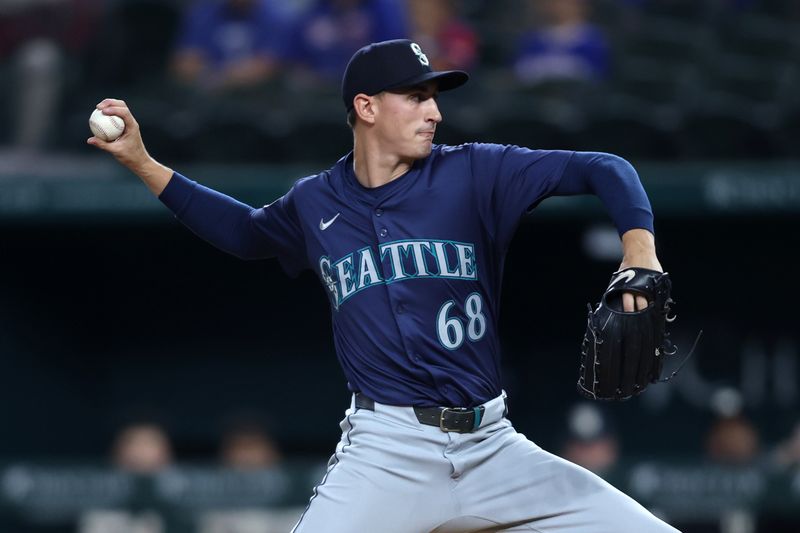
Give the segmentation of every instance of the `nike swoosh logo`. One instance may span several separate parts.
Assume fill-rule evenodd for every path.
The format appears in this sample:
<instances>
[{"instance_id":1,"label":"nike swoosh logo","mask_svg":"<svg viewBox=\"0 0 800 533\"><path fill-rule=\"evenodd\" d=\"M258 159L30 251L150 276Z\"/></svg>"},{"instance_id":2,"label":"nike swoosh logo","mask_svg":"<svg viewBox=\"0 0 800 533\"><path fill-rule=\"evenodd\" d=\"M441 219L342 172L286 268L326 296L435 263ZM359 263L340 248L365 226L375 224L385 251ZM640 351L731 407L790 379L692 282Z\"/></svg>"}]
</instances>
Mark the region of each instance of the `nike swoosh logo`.
<instances>
[{"instance_id":1,"label":"nike swoosh logo","mask_svg":"<svg viewBox=\"0 0 800 533\"><path fill-rule=\"evenodd\" d=\"M319 229L323 231L327 229L338 217L341 213L337 213L333 218L326 222L322 219L320 220Z\"/></svg>"},{"instance_id":2,"label":"nike swoosh logo","mask_svg":"<svg viewBox=\"0 0 800 533\"><path fill-rule=\"evenodd\" d=\"M609 285L609 288L619 282L620 280L625 279L625 282L629 282L635 275L635 271L631 270L627 270L618 274L616 278L613 279Z\"/></svg>"}]
</instances>

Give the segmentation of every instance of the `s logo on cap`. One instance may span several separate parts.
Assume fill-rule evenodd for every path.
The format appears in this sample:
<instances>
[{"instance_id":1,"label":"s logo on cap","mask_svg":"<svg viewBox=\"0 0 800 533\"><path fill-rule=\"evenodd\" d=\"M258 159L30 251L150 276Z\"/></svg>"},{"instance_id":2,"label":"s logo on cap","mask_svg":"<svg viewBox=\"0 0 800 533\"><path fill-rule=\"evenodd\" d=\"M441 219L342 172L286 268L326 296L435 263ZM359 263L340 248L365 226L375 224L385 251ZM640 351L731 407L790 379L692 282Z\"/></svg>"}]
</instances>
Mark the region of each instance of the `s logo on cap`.
<instances>
[{"instance_id":1,"label":"s logo on cap","mask_svg":"<svg viewBox=\"0 0 800 533\"><path fill-rule=\"evenodd\" d=\"M439 91L447 91L463 85L469 78L467 73L459 70L433 71L429 59L418 44L405 38L372 43L361 48L350 58L342 80L342 96L345 107L349 112L354 106L354 98L360 93L372 96L386 90L411 87L428 82L435 81Z\"/></svg>"},{"instance_id":2,"label":"s logo on cap","mask_svg":"<svg viewBox=\"0 0 800 533\"><path fill-rule=\"evenodd\" d=\"M423 52L420 46L416 43L411 43L410 46L415 55L417 56L421 64L425 66L429 66L429 61L427 57Z\"/></svg>"}]
</instances>

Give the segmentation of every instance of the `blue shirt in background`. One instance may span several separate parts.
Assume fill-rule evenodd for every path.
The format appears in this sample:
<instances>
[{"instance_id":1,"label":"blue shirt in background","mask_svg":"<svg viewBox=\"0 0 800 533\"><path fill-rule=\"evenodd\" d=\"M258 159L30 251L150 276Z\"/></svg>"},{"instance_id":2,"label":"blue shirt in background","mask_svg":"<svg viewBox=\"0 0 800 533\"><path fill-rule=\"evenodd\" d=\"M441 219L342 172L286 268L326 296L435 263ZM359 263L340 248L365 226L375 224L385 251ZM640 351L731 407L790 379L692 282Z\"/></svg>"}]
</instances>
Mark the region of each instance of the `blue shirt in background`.
<instances>
[{"instance_id":1,"label":"blue shirt in background","mask_svg":"<svg viewBox=\"0 0 800 533\"><path fill-rule=\"evenodd\" d=\"M193 6L185 18L176 45L177 52L193 51L200 52L213 68L220 68L237 61L259 55L278 58L286 56L287 36L286 28L287 21L269 0L254 0L249 8L234 8L226 0L208 0Z\"/></svg>"},{"instance_id":2,"label":"blue shirt in background","mask_svg":"<svg viewBox=\"0 0 800 533\"><path fill-rule=\"evenodd\" d=\"M356 51L369 43L400 38L408 38L409 30L405 5L398 0L363 0L359 2L337 2L333 0L319 0L299 21L293 33L292 43L290 47L293 60L309 68L321 77L332 81L339 82L349 60ZM347 8L340 4L351 4Z\"/></svg>"},{"instance_id":3,"label":"blue shirt in background","mask_svg":"<svg viewBox=\"0 0 800 533\"><path fill-rule=\"evenodd\" d=\"M591 80L606 78L609 70L609 47L605 36L600 29L588 24L583 24L565 28L548 28L531 31L523 35L517 48L514 68L517 78L524 82L533 83L556 79Z\"/></svg>"}]
</instances>

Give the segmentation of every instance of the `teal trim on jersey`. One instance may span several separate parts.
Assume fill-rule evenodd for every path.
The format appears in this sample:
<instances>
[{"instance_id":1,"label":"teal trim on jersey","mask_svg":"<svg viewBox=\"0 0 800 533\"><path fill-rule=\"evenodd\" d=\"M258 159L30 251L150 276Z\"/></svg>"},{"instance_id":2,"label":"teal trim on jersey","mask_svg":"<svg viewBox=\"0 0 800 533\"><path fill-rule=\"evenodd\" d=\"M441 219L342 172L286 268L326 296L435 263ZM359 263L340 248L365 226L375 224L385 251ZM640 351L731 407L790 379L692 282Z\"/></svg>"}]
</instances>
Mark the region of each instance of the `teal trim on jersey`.
<instances>
[{"instance_id":1,"label":"teal trim on jersey","mask_svg":"<svg viewBox=\"0 0 800 533\"><path fill-rule=\"evenodd\" d=\"M359 278L356 284L356 292L374 285L382 284L384 281L381 275L380 267L381 263L376 261L371 246L367 246L360 249L355 252L359 258L358 276ZM371 274L364 275L364 271L361 268L365 254L364 253L365 249L369 254L372 264L375 268L375 272L377 276L377 280L373 282ZM366 277L370 277L370 282L362 284L361 281Z\"/></svg>"},{"instance_id":2,"label":"teal trim on jersey","mask_svg":"<svg viewBox=\"0 0 800 533\"><path fill-rule=\"evenodd\" d=\"M365 289L380 285L415 279L441 279L471 281L478 281L478 268L475 262L475 244L450 240L422 239L403 239L388 242L378 245L379 261L373 251L374 246L367 246L346 255L334 262L327 256L321 256L318 261L321 278L334 298L336 311L347 300ZM426 255L430 256L436 263L437 267L441 266L439 256L436 251L436 244L452 246L456 252L458 275L447 275L435 274L427 270ZM414 259L414 267L418 266L412 243L423 243L418 248L423 254L422 262L426 267L425 274L414 273L408 274L403 267L403 260ZM369 274L363 275L361 268L365 255L369 255L372 266L375 266L376 280ZM397 277L391 248L386 246L409 244L397 247L402 277ZM394 275L389 278L382 278L382 267L387 260ZM339 278L339 264L343 265L342 272L350 275L343 280ZM327 277L322 267L324 261L328 266L329 273ZM448 268L447 257L443 257L444 263ZM331 274L338 273L335 280ZM465 274L461 273L463 263ZM366 282L361 284L362 279Z\"/></svg>"},{"instance_id":3,"label":"teal trim on jersey","mask_svg":"<svg viewBox=\"0 0 800 533\"><path fill-rule=\"evenodd\" d=\"M317 262L321 278L332 298L334 309L337 312L340 304L339 297L338 285L336 280L334 280L330 273L331 273L332 264L330 258L326 255L320 257ZM323 269L323 262L324 260L328 267L328 274L325 273Z\"/></svg>"},{"instance_id":4,"label":"teal trim on jersey","mask_svg":"<svg viewBox=\"0 0 800 533\"><path fill-rule=\"evenodd\" d=\"M481 294L477 292L472 292L466 297L463 308L467 319L467 323L465 328L463 317L455 316L448 316L450 309L446 310L448 314L444 314L444 322L456 321L460 328L461 337L460 341L451 348L443 340L443 329L446 336L447 334L447 328L441 329L442 313L448 305L452 305L452 307L458 309L454 300L448 300L443 303L436 315L436 328L437 338L440 344L447 350L453 351L459 348L465 341L476 342L480 341L484 336L489 327L489 322L486 316L483 312L483 300ZM473 336L470 330L471 326L479 316L484 328L478 334ZM479 303L479 309L475 314L471 314L471 310L468 305L469 299L476 295ZM446 340L449 340L449 335Z\"/></svg>"},{"instance_id":5,"label":"teal trim on jersey","mask_svg":"<svg viewBox=\"0 0 800 533\"><path fill-rule=\"evenodd\" d=\"M431 240L428 242L435 242L448 243L454 245L461 245L467 247L472 250L472 256L474 260L475 257L475 246L473 243L469 243L457 241L447 240ZM464 279L466 280L471 279L478 280L478 270L477 265L473 260L474 268L472 274L464 277L444 276L438 275L437 277L448 279ZM436 253L435 249L431 252L438 264L438 256Z\"/></svg>"},{"instance_id":6,"label":"teal trim on jersey","mask_svg":"<svg viewBox=\"0 0 800 533\"><path fill-rule=\"evenodd\" d=\"M376 267L376 272L379 277L377 281L372 282L359 287L359 283L360 279L354 281L356 289L350 292L347 296L343 298L339 295L339 305L340 305L353 296L366 289L387 283L381 276L380 267L381 263L375 261L375 257L372 253L372 246L368 246L358 250L354 253L349 254L335 263L334 265L339 263L348 257L358 254L359 258L359 268L360 267L362 252L366 249L373 261L373 263ZM361 278L361 273L359 269L358 277ZM336 282L338 287L338 279Z\"/></svg>"},{"instance_id":7,"label":"teal trim on jersey","mask_svg":"<svg viewBox=\"0 0 800 533\"><path fill-rule=\"evenodd\" d=\"M432 241L428 240L412 239L414 240L396 241L394 242L401 242L409 244L413 244L418 242L430 245L425 249L423 249L421 262L427 267L425 260L425 252L426 250L431 257L435 258L435 256L432 245ZM407 259L411 257L413 248L411 246L407 246L400 250ZM416 274L412 275L414 277L429 277L434 274L428 272L426 267L424 274L420 274L418 268ZM415 267L417 267L416 254L413 254L415 261Z\"/></svg>"},{"instance_id":8,"label":"teal trim on jersey","mask_svg":"<svg viewBox=\"0 0 800 533\"><path fill-rule=\"evenodd\" d=\"M460 341L452 348L449 347L443 342L439 328L437 323L435 327L437 336L437 339L442 347L449 351L454 351L459 349L463 344L466 334L463 322L457 315L452 317L448 317L448 320L452 319L457 321L461 327L461 332L462 336ZM457 306L453 299L444 302L440 307L435 316L436 316L437 321L444 307L451 303L453 308Z\"/></svg>"},{"instance_id":9,"label":"teal trim on jersey","mask_svg":"<svg viewBox=\"0 0 800 533\"><path fill-rule=\"evenodd\" d=\"M468 261L468 262L465 266L466 273L465 273L467 277L471 277L477 280L477 264L475 261L475 257L474 244L466 248L466 250L470 251L472 261ZM472 273L469 272L470 264L468 263L472 263ZM467 256L465 259L469 259Z\"/></svg>"},{"instance_id":10,"label":"teal trim on jersey","mask_svg":"<svg viewBox=\"0 0 800 533\"><path fill-rule=\"evenodd\" d=\"M358 288L350 293L344 298L339 300L339 305L364 290L381 285L388 285L394 283L401 282L413 279L421 279L425 280L440 279L445 279L465 281L476 281L471 279L456 277L445 277L436 275L420 276L413 275L415 276L409 276L396 280L382 280L360 288Z\"/></svg>"},{"instance_id":11,"label":"teal trim on jersey","mask_svg":"<svg viewBox=\"0 0 800 533\"><path fill-rule=\"evenodd\" d=\"M483 300L482 295L476 291L471 293L465 298L464 307L464 311L467 316L468 320L467 326L465 332L468 339L473 342L478 342L483 338L488 328L488 321L485 314L483 312ZM469 314L468 307L468 302L473 295L477 296L480 303L480 308L475 316L475 317L480 316L483 318L483 329L478 336L474 336L471 334L469 325L473 320L473 316Z\"/></svg>"},{"instance_id":12,"label":"teal trim on jersey","mask_svg":"<svg viewBox=\"0 0 800 533\"><path fill-rule=\"evenodd\" d=\"M412 279L444 279L464 281L476 281L475 279L469 278L458 277L450 276L428 275L424 276L408 276L397 280L393 279L383 282L386 284L390 284L398 282L401 282Z\"/></svg>"},{"instance_id":13,"label":"teal trim on jersey","mask_svg":"<svg viewBox=\"0 0 800 533\"><path fill-rule=\"evenodd\" d=\"M435 279L447 279L478 280L478 265L474 262L475 254L475 245L471 243L442 239L401 239L403 240L389 241L379 245L379 249L384 246L401 243L410 243L419 242L431 244L431 247L426 250L431 257L435 260L438 266L439 260L438 256L433 245L435 243L452 244L453 246L460 245L470 249L472 253L473 263L474 267L472 272L465 276L461 275L457 276L449 275L444 275L431 273L423 275L415 274L408 274L403 269L403 277L397 279L395 275L384 280L387 284L408 279L424 278ZM400 251L408 258L411 249L404 249ZM385 255L388 250L381 254L382 262Z\"/></svg>"},{"instance_id":14,"label":"teal trim on jersey","mask_svg":"<svg viewBox=\"0 0 800 533\"><path fill-rule=\"evenodd\" d=\"M356 273L354 266L354 254L350 253L331 265L331 267L336 269L338 275L341 269L350 275L342 280L342 276L338 276L336 281L340 290L348 292L347 296L341 295L339 300L342 302L348 298L357 291L357 281L354 277ZM345 265L343 269L338 268L339 264ZM349 266L345 263L349 260ZM347 289L352 288L352 291Z\"/></svg>"},{"instance_id":15,"label":"teal trim on jersey","mask_svg":"<svg viewBox=\"0 0 800 533\"><path fill-rule=\"evenodd\" d=\"M388 253L388 258L393 274L391 278L386 278L385 282L397 281L413 277L417 277L417 275L409 274L404 270L400 256L401 251L398 247L398 253L399 271L402 275L398 277L398 270L395 266L392 254L392 245L399 244L403 244L409 241L393 241L387 243L379 244L378 249L382 264Z\"/></svg>"}]
</instances>

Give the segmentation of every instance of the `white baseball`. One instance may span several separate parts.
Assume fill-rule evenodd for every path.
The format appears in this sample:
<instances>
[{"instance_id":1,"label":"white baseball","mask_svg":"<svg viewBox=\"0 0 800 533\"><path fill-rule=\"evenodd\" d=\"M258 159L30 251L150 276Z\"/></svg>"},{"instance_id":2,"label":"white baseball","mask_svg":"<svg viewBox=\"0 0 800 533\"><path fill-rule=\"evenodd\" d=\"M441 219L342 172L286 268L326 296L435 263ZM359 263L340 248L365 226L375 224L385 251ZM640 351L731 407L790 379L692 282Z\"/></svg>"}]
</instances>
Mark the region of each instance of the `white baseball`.
<instances>
[{"instance_id":1,"label":"white baseball","mask_svg":"<svg viewBox=\"0 0 800 533\"><path fill-rule=\"evenodd\" d=\"M115 140L123 133L125 128L124 121L119 116L104 115L101 110L95 109L92 113L89 120L89 125L92 132L95 136L104 141L109 142Z\"/></svg>"}]
</instances>

